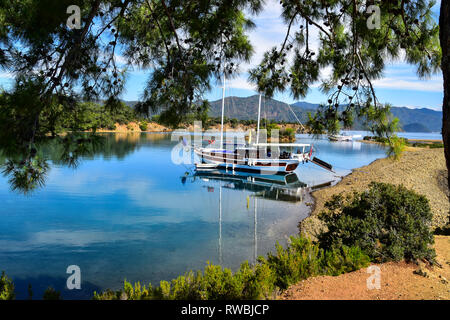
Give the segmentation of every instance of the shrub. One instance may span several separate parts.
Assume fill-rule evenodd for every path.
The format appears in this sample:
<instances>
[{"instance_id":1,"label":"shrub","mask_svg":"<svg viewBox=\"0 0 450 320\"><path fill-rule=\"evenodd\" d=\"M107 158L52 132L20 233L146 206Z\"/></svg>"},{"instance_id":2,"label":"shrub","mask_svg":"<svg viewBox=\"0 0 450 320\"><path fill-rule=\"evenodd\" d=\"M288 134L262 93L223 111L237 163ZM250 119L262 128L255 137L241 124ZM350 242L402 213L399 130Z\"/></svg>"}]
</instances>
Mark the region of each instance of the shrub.
<instances>
[{"instance_id":1,"label":"shrub","mask_svg":"<svg viewBox=\"0 0 450 320\"><path fill-rule=\"evenodd\" d=\"M299 236L290 238L290 244L285 248L277 244L275 254L269 254L267 259L260 257L257 264L252 266L247 262L242 263L238 271L234 273L229 269L208 263L203 272L190 272L171 281L161 281L159 287L143 286L138 282L133 285L125 279L123 288L117 291L107 290L100 293L94 292L93 300L148 300L153 299L164 300L250 300L274 298L278 289L284 290L292 284L315 275L335 275L356 270L368 265L370 259L362 250L356 247L345 247L326 251L308 239ZM3 274L1 280L1 298L14 299L14 286ZM45 292L43 298L45 300L60 300L60 293L50 286Z\"/></svg>"},{"instance_id":2,"label":"shrub","mask_svg":"<svg viewBox=\"0 0 450 320\"><path fill-rule=\"evenodd\" d=\"M395 136L390 137L390 138L386 144L387 148L387 153L388 157L390 157L396 160L398 160L401 156L407 145L407 140L396 136Z\"/></svg>"},{"instance_id":3,"label":"shrub","mask_svg":"<svg viewBox=\"0 0 450 320\"><path fill-rule=\"evenodd\" d=\"M409 143L408 145L413 147L428 148L442 148L444 147L443 143L439 142L425 143L416 142L412 143Z\"/></svg>"},{"instance_id":4,"label":"shrub","mask_svg":"<svg viewBox=\"0 0 450 320\"><path fill-rule=\"evenodd\" d=\"M148 122L146 121L141 121L139 127L140 125L140 130L143 131L147 131L148 129Z\"/></svg>"},{"instance_id":5,"label":"shrub","mask_svg":"<svg viewBox=\"0 0 450 320\"><path fill-rule=\"evenodd\" d=\"M318 246L313 244L312 241L302 237L290 237L291 244L285 249L277 243L276 250L276 254L269 253L266 261L262 261L265 263L274 271L276 276L275 285L282 289L287 289L289 285L297 282L303 279L320 274L320 262L323 258L323 253Z\"/></svg>"},{"instance_id":6,"label":"shrub","mask_svg":"<svg viewBox=\"0 0 450 320\"><path fill-rule=\"evenodd\" d=\"M124 288L116 292L109 290L99 294L94 291L94 300L144 300L148 299L167 300L218 300L241 299L255 299L268 298L274 290L272 273L267 265L259 265L253 268L246 262L241 265L239 270L234 274L228 269L208 263L203 274L199 271L195 273L191 271L171 281L161 281L159 287L153 288L150 284L147 289L145 286L141 286L139 282L134 285L126 281L124 283Z\"/></svg>"},{"instance_id":7,"label":"shrub","mask_svg":"<svg viewBox=\"0 0 450 320\"><path fill-rule=\"evenodd\" d=\"M4 272L2 272L2 274L0 278L0 300L13 300L15 297L14 289L14 285L10 279L6 276Z\"/></svg>"},{"instance_id":8,"label":"shrub","mask_svg":"<svg viewBox=\"0 0 450 320\"><path fill-rule=\"evenodd\" d=\"M315 243L308 239L301 236L299 237L290 237L290 245L285 249L279 245L277 245L276 255L269 253L267 260L262 260L262 262L268 265L272 269L275 274L275 285L283 290L295 283L313 276L322 275L331 275L336 276L345 272L355 271L369 265L370 259L360 248L343 246L342 248L334 248L327 251L320 248L319 244Z\"/></svg>"},{"instance_id":9,"label":"shrub","mask_svg":"<svg viewBox=\"0 0 450 320\"><path fill-rule=\"evenodd\" d=\"M325 205L328 211L321 212L320 218L327 224L328 231L318 236L321 247L327 250L335 250L345 245L349 247L355 246L359 247L375 261L383 262L391 260L398 261L404 259L408 261L423 259L433 262L435 255L434 250L429 246L434 243L433 235L430 229L432 215L428 201L425 197L403 187L389 184L372 182L368 190L360 193L355 193L345 199L342 195L337 195Z\"/></svg>"},{"instance_id":10,"label":"shrub","mask_svg":"<svg viewBox=\"0 0 450 320\"><path fill-rule=\"evenodd\" d=\"M290 141L295 141L295 130L292 128L287 128L283 130L280 130L279 134L281 138L284 138L289 140Z\"/></svg>"},{"instance_id":11,"label":"shrub","mask_svg":"<svg viewBox=\"0 0 450 320\"><path fill-rule=\"evenodd\" d=\"M160 120L160 116L159 115L155 115L151 117L151 121L156 123L161 124Z\"/></svg>"},{"instance_id":12,"label":"shrub","mask_svg":"<svg viewBox=\"0 0 450 320\"><path fill-rule=\"evenodd\" d=\"M53 287L48 287L45 291L43 295L43 300L60 300L60 292L55 290Z\"/></svg>"},{"instance_id":13,"label":"shrub","mask_svg":"<svg viewBox=\"0 0 450 320\"><path fill-rule=\"evenodd\" d=\"M355 271L368 266L370 263L370 258L358 247L351 247L343 246L340 248L336 248L326 251L323 262L323 269L322 273L328 275L337 276L344 273Z\"/></svg>"}]
</instances>

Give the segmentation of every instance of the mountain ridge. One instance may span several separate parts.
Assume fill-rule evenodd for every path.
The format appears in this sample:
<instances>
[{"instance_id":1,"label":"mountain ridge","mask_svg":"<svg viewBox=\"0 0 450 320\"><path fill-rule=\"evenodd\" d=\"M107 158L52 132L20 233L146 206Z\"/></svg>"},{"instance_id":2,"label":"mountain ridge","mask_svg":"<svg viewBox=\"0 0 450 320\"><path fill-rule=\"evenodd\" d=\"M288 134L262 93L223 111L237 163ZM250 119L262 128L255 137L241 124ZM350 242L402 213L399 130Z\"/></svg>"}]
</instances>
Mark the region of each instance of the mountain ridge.
<instances>
[{"instance_id":1,"label":"mountain ridge","mask_svg":"<svg viewBox=\"0 0 450 320\"><path fill-rule=\"evenodd\" d=\"M402 129L407 132L441 132L442 124L442 112L427 108L412 108L411 107L392 107L391 111L394 116L399 118ZM308 111L313 115L321 104L311 103L304 101L299 101L290 105L286 103L273 99L263 98L261 109L261 117L271 120L290 122L297 122L296 117L304 124L308 121ZM225 98L225 118L243 120L257 119L259 96L256 95L244 97L230 96ZM209 117L221 117L222 99L210 102ZM350 129L359 130L366 130L361 120L355 119L354 126ZM138 101L123 101L132 108Z\"/></svg>"},{"instance_id":2,"label":"mountain ridge","mask_svg":"<svg viewBox=\"0 0 450 320\"><path fill-rule=\"evenodd\" d=\"M406 107L392 107L391 111L394 116L399 118L401 127L408 132L412 132L411 129L415 130L420 129L420 132L441 132L442 124L442 111L438 111L427 108L420 108L414 109ZM291 122L296 122L293 112L302 123L308 122L308 112L315 113L320 105L303 101L296 102L290 105L286 103L273 99L264 99L261 108L261 116L271 120ZM228 118L235 118L239 120L257 119L257 113L259 95L255 95L247 97L225 97L225 116ZM221 114L221 109L222 99L210 102L211 107L209 115L213 117L219 117ZM355 123L352 129L359 130L365 130L364 126L361 120L355 119Z\"/></svg>"}]
</instances>

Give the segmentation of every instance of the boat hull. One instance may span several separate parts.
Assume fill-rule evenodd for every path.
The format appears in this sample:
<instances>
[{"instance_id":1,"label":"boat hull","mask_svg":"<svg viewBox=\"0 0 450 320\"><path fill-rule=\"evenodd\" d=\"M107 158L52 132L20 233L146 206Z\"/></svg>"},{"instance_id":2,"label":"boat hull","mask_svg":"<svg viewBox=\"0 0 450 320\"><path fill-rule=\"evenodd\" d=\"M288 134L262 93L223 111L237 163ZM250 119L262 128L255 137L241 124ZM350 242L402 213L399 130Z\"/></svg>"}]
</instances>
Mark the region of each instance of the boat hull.
<instances>
[{"instance_id":1,"label":"boat hull","mask_svg":"<svg viewBox=\"0 0 450 320\"><path fill-rule=\"evenodd\" d=\"M284 174L294 172L300 163L300 160L296 159L246 159L237 157L236 154L228 154L224 153L219 155L195 150L195 153L201 158L203 162L221 169L266 174Z\"/></svg>"}]
</instances>

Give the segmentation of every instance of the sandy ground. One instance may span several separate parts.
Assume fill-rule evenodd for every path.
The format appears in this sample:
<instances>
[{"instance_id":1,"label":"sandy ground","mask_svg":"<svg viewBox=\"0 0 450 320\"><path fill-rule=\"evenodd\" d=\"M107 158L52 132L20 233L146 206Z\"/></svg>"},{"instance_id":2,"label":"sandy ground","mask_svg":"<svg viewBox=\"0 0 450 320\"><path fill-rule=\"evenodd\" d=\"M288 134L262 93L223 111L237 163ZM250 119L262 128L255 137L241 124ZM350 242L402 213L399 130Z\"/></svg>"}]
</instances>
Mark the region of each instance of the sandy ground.
<instances>
[{"instance_id":1,"label":"sandy ground","mask_svg":"<svg viewBox=\"0 0 450 320\"><path fill-rule=\"evenodd\" d=\"M413 148L409 148L404 153L400 160L396 161L387 158L377 160L367 166L356 169L335 186L330 188L325 188L311 193L315 199L315 206L311 216L301 222L299 227L302 233L314 239L317 234L322 230L323 225L316 215L324 209L324 204L333 194L346 193L355 191L359 192L367 188L368 184L372 181L400 184L415 191L420 194L425 195L429 200L433 215L432 227L441 227L449 223L450 208L449 193L447 185L447 172L443 149Z\"/></svg>"},{"instance_id":2,"label":"sandy ground","mask_svg":"<svg viewBox=\"0 0 450 320\"><path fill-rule=\"evenodd\" d=\"M368 272L367 268L335 277L331 276L321 276L308 279L290 287L280 298L286 300L404 300L450 300L450 286L448 280L450 276L450 236L435 236L435 249L437 253L437 261L441 266L428 267L420 265L402 263L394 263L376 264L380 269L380 284L379 288L368 289L367 283L368 279L372 274Z\"/></svg>"},{"instance_id":3,"label":"sandy ground","mask_svg":"<svg viewBox=\"0 0 450 320\"><path fill-rule=\"evenodd\" d=\"M140 128L138 123L132 122L128 124L122 124L116 123L116 129L114 130L100 129L96 132L116 132L120 133L127 132L143 132ZM239 124L233 127L229 124L224 124L224 130L233 132L240 131L244 132L250 129L255 129L257 125L247 125ZM144 132L169 132L173 131L172 129L154 122L148 122L148 129ZM291 128L297 131L302 129L301 125L291 124L279 124L280 130ZM211 131L220 132L220 124L218 124L207 128ZM188 131L194 131L194 127L195 126L191 125L184 128Z\"/></svg>"},{"instance_id":4,"label":"sandy ground","mask_svg":"<svg viewBox=\"0 0 450 320\"><path fill-rule=\"evenodd\" d=\"M116 129L114 130L100 129L96 131L98 132L114 132L118 133L129 132L143 132L140 128L138 123L132 122L128 123L130 124L122 124L116 123ZM169 132L172 130L171 129L153 122L150 122L146 131L144 132Z\"/></svg>"}]
</instances>

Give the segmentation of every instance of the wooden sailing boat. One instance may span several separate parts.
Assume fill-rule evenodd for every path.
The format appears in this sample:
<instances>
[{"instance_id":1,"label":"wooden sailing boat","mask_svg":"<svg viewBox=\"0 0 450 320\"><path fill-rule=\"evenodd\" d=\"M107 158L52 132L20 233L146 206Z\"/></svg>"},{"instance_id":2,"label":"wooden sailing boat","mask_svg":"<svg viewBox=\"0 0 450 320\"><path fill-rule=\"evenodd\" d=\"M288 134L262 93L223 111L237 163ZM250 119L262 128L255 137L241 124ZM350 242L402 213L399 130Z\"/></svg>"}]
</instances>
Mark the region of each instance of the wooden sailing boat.
<instances>
[{"instance_id":1,"label":"wooden sailing boat","mask_svg":"<svg viewBox=\"0 0 450 320\"><path fill-rule=\"evenodd\" d=\"M201 158L201 163L195 165L198 170L206 170L218 168L260 173L283 174L290 173L296 170L300 163L311 161L312 151L312 146L309 144L287 143L259 143L260 133L261 101L262 95L259 95L258 116L257 126L256 143L249 142L249 144L242 146L235 144L231 146L224 144L223 135L225 96L225 77L223 83L220 143L219 147L210 146L194 148L194 152Z\"/></svg>"}]
</instances>

